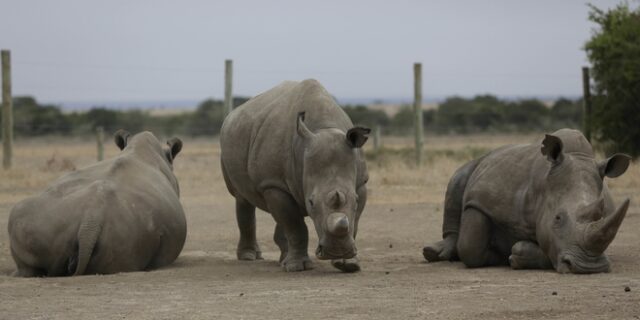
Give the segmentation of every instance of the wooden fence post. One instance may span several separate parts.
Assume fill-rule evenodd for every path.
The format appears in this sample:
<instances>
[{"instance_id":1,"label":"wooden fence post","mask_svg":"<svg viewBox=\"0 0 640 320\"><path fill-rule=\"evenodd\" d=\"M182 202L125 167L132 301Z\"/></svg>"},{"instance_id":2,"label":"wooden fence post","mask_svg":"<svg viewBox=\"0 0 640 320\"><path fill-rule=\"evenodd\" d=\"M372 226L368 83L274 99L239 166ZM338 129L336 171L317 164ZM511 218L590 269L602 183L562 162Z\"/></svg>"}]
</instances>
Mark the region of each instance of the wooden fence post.
<instances>
[{"instance_id":1,"label":"wooden fence post","mask_svg":"<svg viewBox=\"0 0 640 320\"><path fill-rule=\"evenodd\" d=\"M13 132L12 98L11 87L11 75L10 50L2 50L1 53L2 79L2 129L3 151L3 167L5 170L11 168L12 164L12 154Z\"/></svg>"},{"instance_id":2,"label":"wooden fence post","mask_svg":"<svg viewBox=\"0 0 640 320\"><path fill-rule=\"evenodd\" d=\"M104 129L102 126L98 126L96 129L97 152L97 161L102 161L104 158Z\"/></svg>"},{"instance_id":3,"label":"wooden fence post","mask_svg":"<svg viewBox=\"0 0 640 320\"><path fill-rule=\"evenodd\" d=\"M590 90L590 84L589 67L582 67L583 91L583 132L587 140L591 143L591 124L592 104Z\"/></svg>"},{"instance_id":4,"label":"wooden fence post","mask_svg":"<svg viewBox=\"0 0 640 320\"><path fill-rule=\"evenodd\" d=\"M381 126L378 124L374 127L373 146L375 152L378 152L381 146L381 140L380 142L381 136Z\"/></svg>"},{"instance_id":5,"label":"wooden fence post","mask_svg":"<svg viewBox=\"0 0 640 320\"><path fill-rule=\"evenodd\" d=\"M422 72L421 63L414 63L414 109L415 115L414 119L415 135L415 142L416 162L417 166L420 166L422 162L423 132L423 121L422 98Z\"/></svg>"},{"instance_id":6,"label":"wooden fence post","mask_svg":"<svg viewBox=\"0 0 640 320\"><path fill-rule=\"evenodd\" d=\"M233 109L232 81L233 73L233 61L228 58L225 62L225 78L224 99L225 115L228 115Z\"/></svg>"}]
</instances>

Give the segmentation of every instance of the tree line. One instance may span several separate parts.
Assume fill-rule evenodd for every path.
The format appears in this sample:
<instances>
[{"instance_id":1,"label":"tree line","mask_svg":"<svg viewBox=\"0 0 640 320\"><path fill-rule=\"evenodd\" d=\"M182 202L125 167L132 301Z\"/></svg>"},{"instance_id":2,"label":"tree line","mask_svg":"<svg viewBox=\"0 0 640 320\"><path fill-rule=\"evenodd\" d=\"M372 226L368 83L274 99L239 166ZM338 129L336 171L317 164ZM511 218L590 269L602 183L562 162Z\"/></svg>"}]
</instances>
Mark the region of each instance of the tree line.
<instances>
[{"instance_id":1,"label":"tree line","mask_svg":"<svg viewBox=\"0 0 640 320\"><path fill-rule=\"evenodd\" d=\"M551 131L561 128L580 128L582 119L582 101L563 98L556 100L552 105L548 106L536 99L527 99L514 101L502 100L492 95L479 95L472 98L451 97L439 104L437 108L423 111L423 125L425 130L434 133L448 134L452 133L465 134L488 132L496 133L505 132L522 132ZM395 115L391 117L381 110L372 110L363 105L357 106L345 106L345 110L355 124L373 127L379 125L389 134L405 135L413 132L414 111L409 105L403 106Z\"/></svg>"},{"instance_id":2,"label":"tree line","mask_svg":"<svg viewBox=\"0 0 640 320\"><path fill-rule=\"evenodd\" d=\"M149 130L162 135L214 136L219 133L225 115L223 101L210 99L201 102L194 111L164 115L158 115L142 110L119 110L102 107L95 107L87 111L64 112L59 106L47 104L39 104L34 97L14 97L14 116L15 132L17 136L64 135L75 135L92 134L98 127L102 127L109 133L121 128L134 132ZM564 99L559 99L550 107L535 99L515 101L506 101L490 95L481 95L473 98L451 97L442 102L438 108L424 111L423 123L427 131L438 133L520 132L554 129L564 127L579 128L581 121L581 102ZM402 106L398 111L391 115L382 110L376 110L363 105L347 105L342 107L355 124L371 127L381 126L386 134L402 135L412 133L414 114L411 106ZM233 106L239 106L249 98L235 98Z\"/></svg>"}]
</instances>

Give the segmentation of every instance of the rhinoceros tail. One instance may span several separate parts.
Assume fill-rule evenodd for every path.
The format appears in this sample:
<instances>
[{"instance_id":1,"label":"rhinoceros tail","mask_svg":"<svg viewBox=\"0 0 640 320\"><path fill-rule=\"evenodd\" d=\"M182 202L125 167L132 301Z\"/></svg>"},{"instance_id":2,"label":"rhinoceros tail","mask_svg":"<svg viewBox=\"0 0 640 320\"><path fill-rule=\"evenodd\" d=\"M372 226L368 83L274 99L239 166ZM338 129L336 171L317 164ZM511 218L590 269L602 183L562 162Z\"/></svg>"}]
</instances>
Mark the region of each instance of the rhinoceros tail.
<instances>
[{"instance_id":1,"label":"rhinoceros tail","mask_svg":"<svg viewBox=\"0 0 640 320\"><path fill-rule=\"evenodd\" d=\"M85 214L81 222L78 232L77 240L78 242L78 247L77 264L74 275L80 275L84 274L91 258L94 249L102 228L102 212L96 212L94 213L89 213Z\"/></svg>"}]
</instances>

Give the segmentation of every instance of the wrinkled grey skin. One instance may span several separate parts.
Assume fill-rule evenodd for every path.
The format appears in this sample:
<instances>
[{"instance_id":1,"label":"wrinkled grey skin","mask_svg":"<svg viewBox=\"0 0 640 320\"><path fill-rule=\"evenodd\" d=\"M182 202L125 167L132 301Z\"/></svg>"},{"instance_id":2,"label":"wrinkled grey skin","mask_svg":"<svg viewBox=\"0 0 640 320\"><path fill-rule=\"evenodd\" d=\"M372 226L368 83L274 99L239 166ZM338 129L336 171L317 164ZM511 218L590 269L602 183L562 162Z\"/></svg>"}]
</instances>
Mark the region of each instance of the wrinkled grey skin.
<instances>
[{"instance_id":1,"label":"wrinkled grey skin","mask_svg":"<svg viewBox=\"0 0 640 320\"><path fill-rule=\"evenodd\" d=\"M508 264L515 269L542 269L553 268L561 273L586 273L609 272L610 264L604 252L615 236L629 206L629 199L616 209L603 177L614 178L624 173L629 166L630 156L617 154L600 163L596 161L590 144L579 131L563 129L550 135L546 135L541 144L517 145L502 147L466 164L457 171L451 179L446 192L443 231L443 240L424 248L423 254L429 262L460 259L468 267Z\"/></svg>"},{"instance_id":2,"label":"wrinkled grey skin","mask_svg":"<svg viewBox=\"0 0 640 320\"><path fill-rule=\"evenodd\" d=\"M65 175L55 181L42 193L19 202L11 211L8 227L11 251L17 266L15 275L24 277L43 276L64 276L90 274L107 274L132 271L149 270L167 265L174 261L182 250L186 235L186 221L179 199L179 185L172 171L172 163L182 146L182 142L176 138L169 140L164 148L151 132L143 132L131 137L127 132L120 130L115 137L116 143L122 151L119 155Z\"/></svg>"},{"instance_id":3,"label":"wrinkled grey skin","mask_svg":"<svg viewBox=\"0 0 640 320\"><path fill-rule=\"evenodd\" d=\"M316 256L320 259L332 259L333 266L348 273L360 270L355 243L358 222L366 202L366 184L368 177L363 153L360 147L365 143L369 129L355 128L349 118L335 102L331 95L315 80L306 80L301 82L286 82L250 100L230 113L223 125L220 138L222 171L229 191L236 199L236 214L240 232L240 238L237 250L238 260L250 260L261 259L261 252L256 240L255 207L272 214L277 224L274 234L274 240L281 250L280 262L286 271L300 271L313 268L307 252L309 234L303 217L310 216L314 224L319 240Z\"/></svg>"}]
</instances>

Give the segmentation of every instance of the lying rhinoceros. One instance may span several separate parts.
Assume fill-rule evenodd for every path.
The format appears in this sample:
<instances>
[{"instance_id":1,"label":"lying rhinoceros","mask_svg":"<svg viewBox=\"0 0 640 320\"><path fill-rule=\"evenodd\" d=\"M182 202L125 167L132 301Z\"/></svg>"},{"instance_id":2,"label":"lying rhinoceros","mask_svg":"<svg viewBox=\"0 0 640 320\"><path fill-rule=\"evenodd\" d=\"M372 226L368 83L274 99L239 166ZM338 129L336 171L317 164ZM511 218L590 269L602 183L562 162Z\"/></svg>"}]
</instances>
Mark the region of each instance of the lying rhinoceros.
<instances>
[{"instance_id":1,"label":"lying rhinoceros","mask_svg":"<svg viewBox=\"0 0 640 320\"><path fill-rule=\"evenodd\" d=\"M153 269L167 265L174 261L182 250L186 235L186 223L184 213L180 203L178 182L172 171L172 161L181 150L182 142L176 138L169 140L164 148L152 133L143 132L131 137L127 132L120 130L115 134L115 142L122 152L117 156L68 174L55 181L41 194L19 202L11 211L8 227L11 251L17 266L16 276L61 276L91 274L105 274Z\"/></svg>"},{"instance_id":2,"label":"lying rhinoceros","mask_svg":"<svg viewBox=\"0 0 640 320\"><path fill-rule=\"evenodd\" d=\"M335 267L347 272L359 271L359 266L356 256L355 238L359 219L366 202L366 184L368 176L361 146L365 143L369 129L354 127L348 116L335 102L331 95L316 80L306 80L301 82L286 82L252 99L229 114L222 127L220 140L221 148L221 163L225 181L230 193L236 198L236 214L240 232L237 256L239 260L250 260L261 259L261 252L256 240L255 211L257 207L272 214L277 224L274 234L274 240L281 250L280 262L287 271L300 271L313 268L307 252L308 233L304 218L310 216L315 226L319 239L316 255L319 259L332 259Z\"/></svg>"},{"instance_id":3,"label":"lying rhinoceros","mask_svg":"<svg viewBox=\"0 0 640 320\"><path fill-rule=\"evenodd\" d=\"M591 145L579 131L563 129L550 135L546 135L541 144L517 145L502 147L466 164L458 170L451 179L446 192L443 228L443 240L425 248L423 254L428 261L455 260L459 258L467 267L475 267L508 264L514 269L553 268L562 273L589 273L606 272L610 270L610 263L604 252L615 236L629 206L628 198L616 210L604 179L618 177L628 169L630 159L628 155L617 154L600 163L595 160Z\"/></svg>"}]
</instances>

